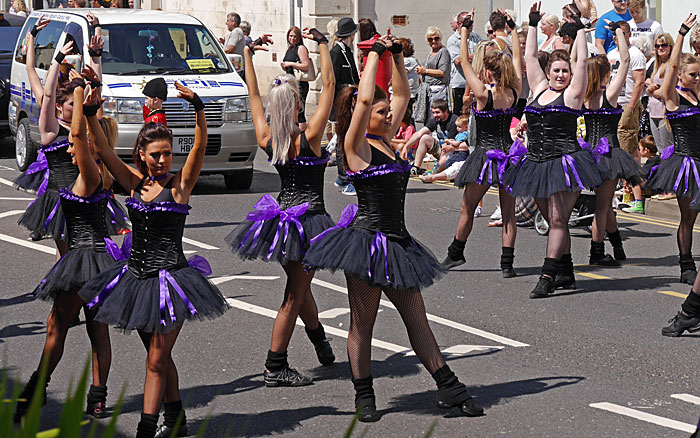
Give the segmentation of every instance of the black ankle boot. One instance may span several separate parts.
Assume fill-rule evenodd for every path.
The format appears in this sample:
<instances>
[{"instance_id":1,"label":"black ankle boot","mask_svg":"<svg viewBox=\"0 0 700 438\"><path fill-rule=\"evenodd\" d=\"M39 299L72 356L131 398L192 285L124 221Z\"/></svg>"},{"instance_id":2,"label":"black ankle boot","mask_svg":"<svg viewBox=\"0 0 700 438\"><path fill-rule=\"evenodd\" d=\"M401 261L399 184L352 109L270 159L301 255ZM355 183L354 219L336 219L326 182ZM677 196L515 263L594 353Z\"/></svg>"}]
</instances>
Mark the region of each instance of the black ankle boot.
<instances>
[{"instance_id":1,"label":"black ankle boot","mask_svg":"<svg viewBox=\"0 0 700 438\"><path fill-rule=\"evenodd\" d=\"M555 277L559 263L558 259L549 258L545 258L542 270L542 274L539 279L537 284L530 294L531 299L543 298L554 292L555 288Z\"/></svg>"},{"instance_id":2,"label":"black ankle boot","mask_svg":"<svg viewBox=\"0 0 700 438\"><path fill-rule=\"evenodd\" d=\"M109 415L106 411L107 386L99 386L91 385L87 395L87 403L86 414L96 418L107 418Z\"/></svg>"},{"instance_id":3,"label":"black ankle boot","mask_svg":"<svg viewBox=\"0 0 700 438\"><path fill-rule=\"evenodd\" d=\"M466 260L463 254L466 243L466 241L460 241L455 237L452 242L448 248L448 255L442 263L442 267L447 270L448 270L466 263Z\"/></svg>"},{"instance_id":4,"label":"black ankle boot","mask_svg":"<svg viewBox=\"0 0 700 438\"><path fill-rule=\"evenodd\" d=\"M373 389L373 380L372 376L360 379L352 379L355 391L355 407L358 420L362 422L377 422L381 417L376 408L376 401Z\"/></svg>"},{"instance_id":5,"label":"black ankle boot","mask_svg":"<svg viewBox=\"0 0 700 438\"><path fill-rule=\"evenodd\" d=\"M153 438L171 438L177 424L178 419L182 414L182 418L176 432L176 437L184 437L188 435L188 430L186 416L181 401L177 401L173 402L168 402L164 403L164 423L157 430Z\"/></svg>"},{"instance_id":6,"label":"black ankle boot","mask_svg":"<svg viewBox=\"0 0 700 438\"><path fill-rule=\"evenodd\" d=\"M692 252L687 254L680 254L680 259L679 261L681 273L680 276L680 282L688 284L693 285L697 276L697 272L694 260L693 261Z\"/></svg>"},{"instance_id":7,"label":"black ankle boot","mask_svg":"<svg viewBox=\"0 0 700 438\"><path fill-rule=\"evenodd\" d=\"M310 330L305 327L306 334L314 346L319 362L323 365L331 365L336 360L330 344L326 337L325 331L323 327L319 322L318 328L314 330Z\"/></svg>"},{"instance_id":8,"label":"black ankle boot","mask_svg":"<svg viewBox=\"0 0 700 438\"><path fill-rule=\"evenodd\" d=\"M141 413L140 421L137 426L137 431L136 438L154 438L155 436L159 416L150 414Z\"/></svg>"},{"instance_id":9,"label":"black ankle boot","mask_svg":"<svg viewBox=\"0 0 700 438\"><path fill-rule=\"evenodd\" d=\"M13 418L14 423L20 423L22 418L25 416L28 411L37 388L39 384L39 372L35 371L31 376L29 380L17 398L22 399L26 401L19 401L18 400ZM47 402L46 388L51 378L47 376L43 391L39 394L42 398L42 406L44 406Z\"/></svg>"},{"instance_id":10,"label":"black ankle boot","mask_svg":"<svg viewBox=\"0 0 700 438\"><path fill-rule=\"evenodd\" d=\"M613 253L615 260L622 261L626 259L626 255L623 247L621 235L619 230L612 233L608 233L608 238L613 248Z\"/></svg>"},{"instance_id":11,"label":"black ankle boot","mask_svg":"<svg viewBox=\"0 0 700 438\"><path fill-rule=\"evenodd\" d=\"M555 289L575 289L576 285L574 273L574 268L571 253L562 255L559 261L555 281Z\"/></svg>"},{"instance_id":12,"label":"black ankle boot","mask_svg":"<svg viewBox=\"0 0 700 438\"><path fill-rule=\"evenodd\" d=\"M590 265L607 266L619 266L622 264L610 255L605 253L604 242L596 242L592 240L591 243L589 263Z\"/></svg>"},{"instance_id":13,"label":"black ankle boot","mask_svg":"<svg viewBox=\"0 0 700 438\"><path fill-rule=\"evenodd\" d=\"M445 365L437 370L432 376L436 382L438 388L437 403L438 408L449 409L457 406L462 414L471 417L480 416L484 414L483 408L474 401L467 390L464 384L462 384L451 370L448 365Z\"/></svg>"},{"instance_id":14,"label":"black ankle boot","mask_svg":"<svg viewBox=\"0 0 700 438\"><path fill-rule=\"evenodd\" d=\"M501 261L500 262L503 278L512 278L517 276L517 273L513 270L514 254L514 248L508 247L502 247Z\"/></svg>"}]
</instances>

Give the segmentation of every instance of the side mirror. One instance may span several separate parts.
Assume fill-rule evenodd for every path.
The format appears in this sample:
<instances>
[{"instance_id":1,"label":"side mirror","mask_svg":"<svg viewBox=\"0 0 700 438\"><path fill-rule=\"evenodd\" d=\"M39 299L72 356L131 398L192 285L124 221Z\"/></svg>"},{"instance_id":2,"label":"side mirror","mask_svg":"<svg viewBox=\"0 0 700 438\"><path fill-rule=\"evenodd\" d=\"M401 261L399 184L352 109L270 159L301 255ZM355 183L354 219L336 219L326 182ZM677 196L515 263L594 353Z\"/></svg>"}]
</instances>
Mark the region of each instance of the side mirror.
<instances>
[{"instance_id":1,"label":"side mirror","mask_svg":"<svg viewBox=\"0 0 700 438\"><path fill-rule=\"evenodd\" d=\"M233 66L236 71L238 72L243 70L243 67L242 56L241 56L237 54L226 54L226 56L229 60Z\"/></svg>"}]
</instances>

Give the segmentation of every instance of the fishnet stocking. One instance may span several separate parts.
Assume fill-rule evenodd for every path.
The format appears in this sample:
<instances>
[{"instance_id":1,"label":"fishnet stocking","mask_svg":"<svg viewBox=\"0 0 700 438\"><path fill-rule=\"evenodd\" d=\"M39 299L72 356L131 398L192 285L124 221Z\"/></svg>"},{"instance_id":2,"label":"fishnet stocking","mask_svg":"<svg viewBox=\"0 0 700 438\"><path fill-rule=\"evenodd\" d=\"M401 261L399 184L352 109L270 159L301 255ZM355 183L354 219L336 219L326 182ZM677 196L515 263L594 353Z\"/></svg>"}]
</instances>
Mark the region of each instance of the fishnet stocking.
<instances>
[{"instance_id":1,"label":"fishnet stocking","mask_svg":"<svg viewBox=\"0 0 700 438\"><path fill-rule=\"evenodd\" d=\"M399 313L407 330L411 346L419 359L432 375L445 364L428 322L422 296L418 290L410 291L401 291L390 288L384 288L374 287L359 279L346 275L351 313L351 319L348 340L348 355L353 377L357 379L368 377L370 373L371 347L372 332L377 313L382 291L386 294Z\"/></svg>"}]
</instances>

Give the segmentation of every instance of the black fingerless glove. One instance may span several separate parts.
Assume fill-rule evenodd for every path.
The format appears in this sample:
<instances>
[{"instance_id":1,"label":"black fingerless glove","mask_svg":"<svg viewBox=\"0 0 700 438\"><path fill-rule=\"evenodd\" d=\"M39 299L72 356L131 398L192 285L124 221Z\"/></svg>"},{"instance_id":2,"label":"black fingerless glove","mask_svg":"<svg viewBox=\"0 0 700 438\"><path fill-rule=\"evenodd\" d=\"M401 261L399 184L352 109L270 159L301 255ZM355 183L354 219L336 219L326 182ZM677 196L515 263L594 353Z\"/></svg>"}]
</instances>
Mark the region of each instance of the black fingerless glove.
<instances>
[{"instance_id":1,"label":"black fingerless glove","mask_svg":"<svg viewBox=\"0 0 700 438\"><path fill-rule=\"evenodd\" d=\"M95 79L88 79L88 80L93 90L102 86L102 83Z\"/></svg>"},{"instance_id":2,"label":"black fingerless glove","mask_svg":"<svg viewBox=\"0 0 700 438\"><path fill-rule=\"evenodd\" d=\"M92 57L101 57L102 55L103 49L95 49L89 48L88 52L91 58Z\"/></svg>"},{"instance_id":3,"label":"black fingerless glove","mask_svg":"<svg viewBox=\"0 0 700 438\"><path fill-rule=\"evenodd\" d=\"M34 25L30 32L35 39L40 31L36 25Z\"/></svg>"},{"instance_id":4,"label":"black fingerless glove","mask_svg":"<svg viewBox=\"0 0 700 438\"><path fill-rule=\"evenodd\" d=\"M461 27L469 29L473 24L473 19L470 17L466 17L463 21Z\"/></svg>"},{"instance_id":5,"label":"black fingerless glove","mask_svg":"<svg viewBox=\"0 0 700 438\"><path fill-rule=\"evenodd\" d=\"M529 25L533 27L537 27L539 22L540 21L542 17L540 13L541 12L530 12L528 18L529 16Z\"/></svg>"},{"instance_id":6,"label":"black fingerless glove","mask_svg":"<svg viewBox=\"0 0 700 438\"><path fill-rule=\"evenodd\" d=\"M387 47L383 44L378 41L373 44L373 45L370 51L377 53L380 58L387 49Z\"/></svg>"},{"instance_id":7,"label":"black fingerless glove","mask_svg":"<svg viewBox=\"0 0 700 438\"><path fill-rule=\"evenodd\" d=\"M515 30L517 26L515 22L511 17L507 17L507 19L506 23L509 27L511 30Z\"/></svg>"},{"instance_id":8,"label":"black fingerless glove","mask_svg":"<svg viewBox=\"0 0 700 438\"><path fill-rule=\"evenodd\" d=\"M98 111L101 106L101 104L95 104L93 105L83 105L83 109L82 110L83 114L87 117L91 117L96 115Z\"/></svg>"},{"instance_id":9,"label":"black fingerless glove","mask_svg":"<svg viewBox=\"0 0 700 438\"><path fill-rule=\"evenodd\" d=\"M192 104L196 112L203 110L205 108L204 104L199 96L195 93L193 97L190 99L185 99Z\"/></svg>"},{"instance_id":10,"label":"black fingerless glove","mask_svg":"<svg viewBox=\"0 0 700 438\"><path fill-rule=\"evenodd\" d=\"M572 23L575 27L576 31L580 30L585 28L585 25L582 23L580 15L571 15Z\"/></svg>"},{"instance_id":11,"label":"black fingerless glove","mask_svg":"<svg viewBox=\"0 0 700 438\"><path fill-rule=\"evenodd\" d=\"M690 30L690 27L684 24L682 24L680 30L679 29L679 33L681 36L685 36Z\"/></svg>"},{"instance_id":12,"label":"black fingerless glove","mask_svg":"<svg viewBox=\"0 0 700 438\"><path fill-rule=\"evenodd\" d=\"M247 45L251 52L251 56L255 54L255 47L260 46L262 46L262 37L258 37L258 38Z\"/></svg>"},{"instance_id":13,"label":"black fingerless glove","mask_svg":"<svg viewBox=\"0 0 700 438\"><path fill-rule=\"evenodd\" d=\"M608 24L608 27L613 34L615 34L617 29L620 28L620 24L617 22L612 22Z\"/></svg>"},{"instance_id":14,"label":"black fingerless glove","mask_svg":"<svg viewBox=\"0 0 700 438\"><path fill-rule=\"evenodd\" d=\"M402 54L403 50L403 46L399 41L395 41L388 49L392 54Z\"/></svg>"},{"instance_id":15,"label":"black fingerless glove","mask_svg":"<svg viewBox=\"0 0 700 438\"><path fill-rule=\"evenodd\" d=\"M79 87L84 89L86 86L86 84L84 80L80 78L76 78L72 80L71 81L69 85L71 90L74 90Z\"/></svg>"},{"instance_id":16,"label":"black fingerless glove","mask_svg":"<svg viewBox=\"0 0 700 438\"><path fill-rule=\"evenodd\" d=\"M60 64L62 63L65 58L66 55L59 51L60 52L56 55L55 60Z\"/></svg>"},{"instance_id":17,"label":"black fingerless glove","mask_svg":"<svg viewBox=\"0 0 700 438\"><path fill-rule=\"evenodd\" d=\"M328 43L328 40L325 35L315 28L313 28L309 30L309 32L312 36L314 41L319 44L324 43Z\"/></svg>"}]
</instances>

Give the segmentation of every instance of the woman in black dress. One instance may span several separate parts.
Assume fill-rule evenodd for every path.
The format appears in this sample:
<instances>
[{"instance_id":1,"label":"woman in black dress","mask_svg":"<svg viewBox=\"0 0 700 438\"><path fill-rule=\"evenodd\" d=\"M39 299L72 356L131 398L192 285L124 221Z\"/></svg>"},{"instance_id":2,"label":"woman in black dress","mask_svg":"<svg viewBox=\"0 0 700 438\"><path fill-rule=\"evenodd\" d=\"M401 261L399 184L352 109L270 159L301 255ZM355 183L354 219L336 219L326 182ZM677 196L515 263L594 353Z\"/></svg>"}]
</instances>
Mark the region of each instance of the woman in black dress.
<instances>
[{"instance_id":1,"label":"woman in black dress","mask_svg":"<svg viewBox=\"0 0 700 438\"><path fill-rule=\"evenodd\" d=\"M282 62L280 64L285 73L290 75L295 76L295 71L306 73L313 69L313 65L309 55L308 49L304 46L302 33L298 26L291 26L287 33L287 39L288 47ZM302 132L307 128L307 121L305 113L306 100L309 92L309 81L298 81L299 97L299 108L297 121Z\"/></svg>"},{"instance_id":2,"label":"woman in black dress","mask_svg":"<svg viewBox=\"0 0 700 438\"><path fill-rule=\"evenodd\" d=\"M268 112L271 124L267 124L260 96L250 47L245 48L246 74L258 144L267 154L281 177L281 188L277 201L267 194L255 205L256 210L249 213L247 219L226 237L232 251L244 259L256 259L279 262L287 274L284 298L273 325L271 345L265 364L264 379L266 386L302 386L311 384L312 380L288 366L287 351L298 316L304 322L307 335L314 345L320 364L331 365L335 358L318 317L318 310L309 285L315 273L304 268L302 261L311 240L320 233L334 225L325 208L323 193L324 174L329 155L320 143L332 106L335 82L326 38L315 28L304 36L313 38L319 45L323 86L318 106L305 131L300 131L295 122L295 114L301 104L295 78L290 75L280 75L274 79L269 96Z\"/></svg>"},{"instance_id":3,"label":"woman in black dress","mask_svg":"<svg viewBox=\"0 0 700 438\"><path fill-rule=\"evenodd\" d=\"M483 414L483 409L475 403L464 386L445 363L428 323L420 288L428 286L443 273L442 267L428 249L412 238L406 229L404 221L404 200L411 166L395 154L389 143L399 127L410 98L410 90L403 60L401 43L394 36L384 36L375 43L368 57L359 88L350 87L341 92L337 105L339 147L343 147L349 176L357 190L358 204L346 207L337 225L315 238L304 260L312 269L321 268L345 271L351 312L351 319L348 337L348 353L355 393L355 406L359 413L359 420L365 422L377 421L380 417L377 410L370 369L372 332L382 292L387 295L401 315L408 332L412 348L436 381L438 388L438 406L445 408L458 407L464 415L474 416ZM374 85L379 58L388 48L393 55L393 82L394 97L390 105L384 90Z\"/></svg>"}]
</instances>

